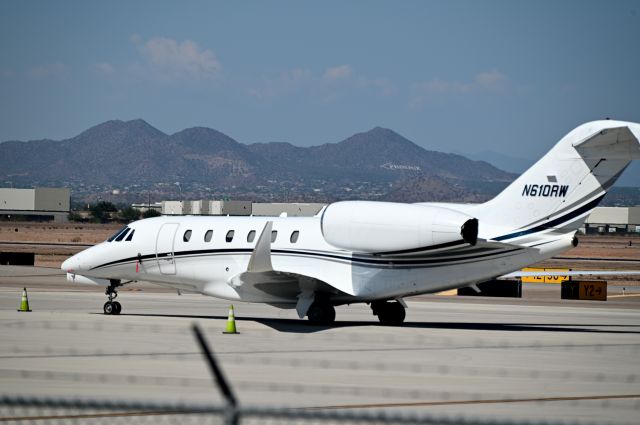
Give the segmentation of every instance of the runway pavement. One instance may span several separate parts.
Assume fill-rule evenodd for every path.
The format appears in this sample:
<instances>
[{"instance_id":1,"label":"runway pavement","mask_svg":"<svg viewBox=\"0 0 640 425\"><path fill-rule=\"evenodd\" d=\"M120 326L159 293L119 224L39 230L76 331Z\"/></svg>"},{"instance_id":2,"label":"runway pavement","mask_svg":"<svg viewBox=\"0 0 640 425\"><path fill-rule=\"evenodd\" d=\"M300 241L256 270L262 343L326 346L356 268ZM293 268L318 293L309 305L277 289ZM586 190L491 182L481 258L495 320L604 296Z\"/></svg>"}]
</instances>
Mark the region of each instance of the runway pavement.
<instances>
[{"instance_id":1,"label":"runway pavement","mask_svg":"<svg viewBox=\"0 0 640 425\"><path fill-rule=\"evenodd\" d=\"M144 284L132 291L120 291L122 316L106 316L100 313L106 297L98 288L68 286L55 270L0 268L0 275L0 393L51 396L79 396L83 398L220 402L220 397L190 329L193 323L200 324L242 404L354 410L386 409L485 418L575 421L582 423L635 423L640 414L640 296L630 296L605 302L560 302L548 286L525 288L525 299L515 300L422 296L408 301L407 323L402 327L380 327L367 305L338 306L336 327L314 327L296 318L295 311L279 310L266 305L235 304L239 335L223 335L229 302L192 294L181 295ZM21 286L28 286L31 313L19 313Z\"/></svg>"}]
</instances>

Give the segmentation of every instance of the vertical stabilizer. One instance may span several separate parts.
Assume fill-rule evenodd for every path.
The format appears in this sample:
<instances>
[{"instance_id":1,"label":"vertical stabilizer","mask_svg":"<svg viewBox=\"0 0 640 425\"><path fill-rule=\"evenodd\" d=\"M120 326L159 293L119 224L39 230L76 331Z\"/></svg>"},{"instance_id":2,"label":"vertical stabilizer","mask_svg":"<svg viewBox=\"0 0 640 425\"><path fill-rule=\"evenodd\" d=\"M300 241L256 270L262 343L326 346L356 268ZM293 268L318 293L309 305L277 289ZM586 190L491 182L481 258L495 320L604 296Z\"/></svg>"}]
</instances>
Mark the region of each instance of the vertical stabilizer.
<instances>
[{"instance_id":1,"label":"vertical stabilizer","mask_svg":"<svg viewBox=\"0 0 640 425\"><path fill-rule=\"evenodd\" d=\"M598 204L632 159L640 159L640 124L606 120L591 122L581 125L562 138L549 152L495 198L480 206L474 212L480 220L481 237L494 240L526 242L528 238L541 232L565 234L573 232L579 228L593 208Z\"/></svg>"}]
</instances>

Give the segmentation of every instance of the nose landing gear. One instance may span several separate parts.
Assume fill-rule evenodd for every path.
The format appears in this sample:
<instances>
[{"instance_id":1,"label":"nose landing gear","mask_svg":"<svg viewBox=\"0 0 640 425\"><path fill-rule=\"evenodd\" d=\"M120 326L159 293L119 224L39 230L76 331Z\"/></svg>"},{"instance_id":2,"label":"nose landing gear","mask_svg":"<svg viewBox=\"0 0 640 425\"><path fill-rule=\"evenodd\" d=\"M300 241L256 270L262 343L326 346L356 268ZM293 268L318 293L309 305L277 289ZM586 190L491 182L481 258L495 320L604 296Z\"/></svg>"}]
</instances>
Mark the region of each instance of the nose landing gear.
<instances>
[{"instance_id":1,"label":"nose landing gear","mask_svg":"<svg viewBox=\"0 0 640 425\"><path fill-rule=\"evenodd\" d=\"M117 301L112 301L118 296L117 291L117 287L123 285L117 280L110 280L110 284L107 288L105 292L109 299L104 305L103 308L104 314L109 315L119 315L122 309L121 304Z\"/></svg>"}]
</instances>

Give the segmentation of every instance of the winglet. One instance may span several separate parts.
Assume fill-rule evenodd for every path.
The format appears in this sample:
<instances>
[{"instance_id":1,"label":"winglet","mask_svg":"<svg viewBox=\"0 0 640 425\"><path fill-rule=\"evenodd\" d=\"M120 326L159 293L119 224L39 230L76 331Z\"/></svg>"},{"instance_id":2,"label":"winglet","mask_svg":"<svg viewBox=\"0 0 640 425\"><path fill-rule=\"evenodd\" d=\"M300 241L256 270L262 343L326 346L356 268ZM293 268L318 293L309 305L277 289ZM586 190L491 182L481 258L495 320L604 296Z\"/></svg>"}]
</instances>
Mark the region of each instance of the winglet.
<instances>
[{"instance_id":1,"label":"winglet","mask_svg":"<svg viewBox=\"0 0 640 425\"><path fill-rule=\"evenodd\" d=\"M273 268L271 260L271 245L272 221L267 221L253 251L250 258L247 269L248 272L264 272L273 271Z\"/></svg>"}]
</instances>

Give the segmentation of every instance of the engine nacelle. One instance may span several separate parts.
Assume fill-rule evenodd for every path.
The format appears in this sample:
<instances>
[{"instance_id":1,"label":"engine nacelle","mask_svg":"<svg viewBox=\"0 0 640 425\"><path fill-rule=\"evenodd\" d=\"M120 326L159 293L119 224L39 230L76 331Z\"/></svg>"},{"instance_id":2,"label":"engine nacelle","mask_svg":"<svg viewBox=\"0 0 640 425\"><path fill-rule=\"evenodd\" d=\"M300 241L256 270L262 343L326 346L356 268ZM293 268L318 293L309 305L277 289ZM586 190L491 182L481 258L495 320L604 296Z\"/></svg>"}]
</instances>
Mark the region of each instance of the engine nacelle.
<instances>
[{"instance_id":1,"label":"engine nacelle","mask_svg":"<svg viewBox=\"0 0 640 425\"><path fill-rule=\"evenodd\" d=\"M473 245L477 242L478 220L461 212L442 207L385 202L359 201L344 201L331 204L324 211L321 218L321 230L326 241L339 248L356 252L377 253L400 253L430 247L445 246L459 242Z\"/></svg>"}]
</instances>

